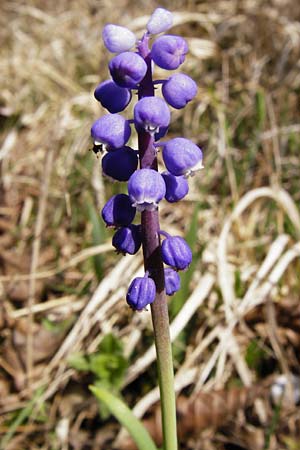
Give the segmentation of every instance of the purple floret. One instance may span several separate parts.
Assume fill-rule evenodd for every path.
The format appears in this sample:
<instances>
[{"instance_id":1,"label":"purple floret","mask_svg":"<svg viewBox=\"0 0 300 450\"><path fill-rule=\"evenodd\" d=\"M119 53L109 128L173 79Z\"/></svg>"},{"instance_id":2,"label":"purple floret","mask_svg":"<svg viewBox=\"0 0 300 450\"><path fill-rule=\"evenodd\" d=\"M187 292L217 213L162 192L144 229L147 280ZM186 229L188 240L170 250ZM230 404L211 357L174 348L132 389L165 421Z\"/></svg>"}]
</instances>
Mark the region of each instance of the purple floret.
<instances>
[{"instance_id":1,"label":"purple floret","mask_svg":"<svg viewBox=\"0 0 300 450\"><path fill-rule=\"evenodd\" d=\"M102 159L102 166L103 174L115 180L120 181L128 181L130 177L135 171L138 165L138 153L129 147L125 146L124 148L121 148L111 152L106 153L106 154Z\"/></svg>"},{"instance_id":2,"label":"purple floret","mask_svg":"<svg viewBox=\"0 0 300 450\"><path fill-rule=\"evenodd\" d=\"M155 300L156 292L156 287L153 279L145 276L146 277L138 277L133 280L130 285L127 293L126 300L130 307L134 310L139 310L137 311L143 310L146 306L150 304Z\"/></svg>"},{"instance_id":3,"label":"purple floret","mask_svg":"<svg viewBox=\"0 0 300 450\"><path fill-rule=\"evenodd\" d=\"M165 286L166 294L170 296L177 292L180 288L181 281L178 272L177 272L170 268L165 268L164 271L165 282Z\"/></svg>"},{"instance_id":4,"label":"purple floret","mask_svg":"<svg viewBox=\"0 0 300 450\"><path fill-rule=\"evenodd\" d=\"M197 86L193 79L186 75L178 73L173 75L163 84L162 89L162 93L166 101L173 107L177 109L180 109L186 106L186 104L190 101L196 96L197 90Z\"/></svg>"},{"instance_id":5,"label":"purple floret","mask_svg":"<svg viewBox=\"0 0 300 450\"><path fill-rule=\"evenodd\" d=\"M99 144L101 143L107 146L107 150L120 148L124 146L127 142L131 134L131 130L130 126L128 122L125 118L118 114L108 114L103 116L94 122L91 129L91 135L95 142Z\"/></svg>"},{"instance_id":6,"label":"purple floret","mask_svg":"<svg viewBox=\"0 0 300 450\"><path fill-rule=\"evenodd\" d=\"M166 192L166 188L165 183L161 175L157 171L150 169L145 168L145 169L136 170L130 178L128 184L128 193L132 202L133 206L137 208L138 211L142 211L146 210L151 211L157 209L158 204L164 197Z\"/></svg>"},{"instance_id":7,"label":"purple floret","mask_svg":"<svg viewBox=\"0 0 300 450\"><path fill-rule=\"evenodd\" d=\"M197 171L203 168L202 161L203 157L201 149L195 144L191 141L187 139L183 138L175 138L164 143L163 148L162 154L164 162L166 167L169 172L176 176L184 175L185 176L193 175Z\"/></svg>"},{"instance_id":8,"label":"purple floret","mask_svg":"<svg viewBox=\"0 0 300 450\"><path fill-rule=\"evenodd\" d=\"M134 219L136 212L136 208L132 206L132 203L128 195L124 194L116 194L107 201L102 210L101 214L103 219L107 226L116 227L124 226L128 226Z\"/></svg>"},{"instance_id":9,"label":"purple floret","mask_svg":"<svg viewBox=\"0 0 300 450\"><path fill-rule=\"evenodd\" d=\"M143 58L137 54L132 52L124 52L116 56L110 61L109 66L110 73L115 83L121 87L128 88L136 88L138 83L143 79L146 73L147 69L147 65Z\"/></svg>"},{"instance_id":10,"label":"purple floret","mask_svg":"<svg viewBox=\"0 0 300 450\"><path fill-rule=\"evenodd\" d=\"M170 173L166 172L163 172L162 175L166 185L166 191L165 198L168 202L172 203L176 202L180 200L186 196L189 190L189 188L187 180L184 176L175 176Z\"/></svg>"},{"instance_id":11,"label":"purple floret","mask_svg":"<svg viewBox=\"0 0 300 450\"><path fill-rule=\"evenodd\" d=\"M150 96L152 97L145 97L139 100L136 104L134 110L134 120L137 130L142 129L150 133L154 133L158 132L162 127L163 131L169 125L170 119L170 113L169 108L166 102L162 99L158 97Z\"/></svg>"},{"instance_id":12,"label":"purple floret","mask_svg":"<svg viewBox=\"0 0 300 450\"><path fill-rule=\"evenodd\" d=\"M160 67L167 70L172 70L176 69L184 62L186 53L188 52L188 47L187 42L183 38L179 36L169 35L164 35L157 38L153 44L151 51L151 55L154 62L156 64Z\"/></svg>"},{"instance_id":13,"label":"purple floret","mask_svg":"<svg viewBox=\"0 0 300 450\"><path fill-rule=\"evenodd\" d=\"M132 97L131 91L129 89L120 87L111 80L106 80L97 86L94 93L95 98L100 102L103 107L107 109L111 113L117 113L123 111L129 103Z\"/></svg>"},{"instance_id":14,"label":"purple floret","mask_svg":"<svg viewBox=\"0 0 300 450\"><path fill-rule=\"evenodd\" d=\"M141 230L141 226L132 224L125 227L123 227L116 231L113 237L112 241L112 245L116 248L117 252L125 254L129 254L133 255L138 251L141 246L142 240Z\"/></svg>"},{"instance_id":15,"label":"purple floret","mask_svg":"<svg viewBox=\"0 0 300 450\"><path fill-rule=\"evenodd\" d=\"M175 270L185 270L190 264L192 260L192 252L190 248L184 239L179 236L168 236L162 243L162 258L164 263L170 266Z\"/></svg>"}]
</instances>

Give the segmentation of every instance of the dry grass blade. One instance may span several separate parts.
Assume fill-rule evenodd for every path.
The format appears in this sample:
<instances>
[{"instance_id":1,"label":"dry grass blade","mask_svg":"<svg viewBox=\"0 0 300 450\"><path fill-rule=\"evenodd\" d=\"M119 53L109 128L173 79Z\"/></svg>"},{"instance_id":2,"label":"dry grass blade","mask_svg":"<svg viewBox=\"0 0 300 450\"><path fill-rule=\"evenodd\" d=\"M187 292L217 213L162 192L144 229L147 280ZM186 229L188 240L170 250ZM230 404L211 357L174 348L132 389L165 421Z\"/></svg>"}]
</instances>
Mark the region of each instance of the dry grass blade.
<instances>
[{"instance_id":1,"label":"dry grass blade","mask_svg":"<svg viewBox=\"0 0 300 450\"><path fill-rule=\"evenodd\" d=\"M0 276L0 282L7 282L11 281L15 282L22 281L26 281L30 279L30 278L37 279L49 278L62 272L77 265L85 260L94 256L109 252L114 250L113 249L110 243L102 244L85 249L80 252L72 257L70 259L68 262L60 266L47 270L30 274L21 274L10 276Z\"/></svg>"},{"instance_id":2,"label":"dry grass blade","mask_svg":"<svg viewBox=\"0 0 300 450\"><path fill-rule=\"evenodd\" d=\"M32 376L33 366L33 325L34 315L33 306L35 302L35 290L36 286L35 281L34 274L37 270L38 265L42 234L45 218L47 201L49 190L50 178L53 166L54 154L54 148L50 148L46 154L45 161L44 179L43 179L36 223L34 235L34 239L32 251L32 258L30 270L29 288L28 309L29 312L28 317L28 328L26 352L26 365L28 381L29 385Z\"/></svg>"},{"instance_id":3,"label":"dry grass blade","mask_svg":"<svg viewBox=\"0 0 300 450\"><path fill-rule=\"evenodd\" d=\"M297 233L300 237L300 215L294 202L290 195L284 189L274 189L266 187L253 190L247 193L238 203L229 218L225 222L219 239L218 248L218 278L225 306L225 313L228 322L233 317L236 300L233 287L232 278L227 261L227 244L230 231L232 225L252 203L259 199L267 197L275 200L278 204L286 213L295 227Z\"/></svg>"},{"instance_id":4,"label":"dry grass blade","mask_svg":"<svg viewBox=\"0 0 300 450\"><path fill-rule=\"evenodd\" d=\"M121 259L114 269L110 273L99 285L87 305L84 309L79 318L48 367L49 371L58 364L60 360L65 359L69 352L78 351L82 343L82 341L90 331L92 323L94 323L94 317L97 310L114 291L114 287L117 286L121 276L125 283L128 276L129 279L136 267L140 262L139 258L131 259L130 264L128 260L128 256ZM124 275L124 274L126 274L126 279Z\"/></svg>"}]
</instances>

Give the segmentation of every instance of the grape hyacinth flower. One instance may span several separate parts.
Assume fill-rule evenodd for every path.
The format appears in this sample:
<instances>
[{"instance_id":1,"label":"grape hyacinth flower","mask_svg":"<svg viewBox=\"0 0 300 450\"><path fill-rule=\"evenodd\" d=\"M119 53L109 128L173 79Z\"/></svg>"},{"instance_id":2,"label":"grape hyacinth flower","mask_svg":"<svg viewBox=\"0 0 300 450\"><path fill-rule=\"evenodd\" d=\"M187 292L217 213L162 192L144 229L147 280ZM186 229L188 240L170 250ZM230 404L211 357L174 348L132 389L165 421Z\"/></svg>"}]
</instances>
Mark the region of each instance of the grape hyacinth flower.
<instances>
[{"instance_id":1,"label":"grape hyacinth flower","mask_svg":"<svg viewBox=\"0 0 300 450\"><path fill-rule=\"evenodd\" d=\"M171 236L166 233L161 231L160 233L166 235L166 239L162 243L162 258L164 263L170 266L175 270L185 270L190 264L192 260L192 252L190 248L186 242L182 237L178 236Z\"/></svg>"},{"instance_id":2,"label":"grape hyacinth flower","mask_svg":"<svg viewBox=\"0 0 300 450\"><path fill-rule=\"evenodd\" d=\"M125 27L120 26L112 24L107 24L104 28L102 34L103 39L105 47L112 53L117 53L124 52L131 49L134 45L136 41L136 37L130 30Z\"/></svg>"},{"instance_id":3,"label":"grape hyacinth flower","mask_svg":"<svg viewBox=\"0 0 300 450\"><path fill-rule=\"evenodd\" d=\"M168 126L170 122L170 112L168 107L166 103L163 99L156 97L144 97L137 102L134 109L134 122L137 130L142 129L150 133L155 133L162 129L166 131Z\"/></svg>"},{"instance_id":4,"label":"grape hyacinth flower","mask_svg":"<svg viewBox=\"0 0 300 450\"><path fill-rule=\"evenodd\" d=\"M156 64L163 69L170 70L175 70L184 62L186 53L188 52L188 46L186 40L179 36L168 35L164 35L157 38L154 42L151 51L151 56L155 64Z\"/></svg>"},{"instance_id":5,"label":"grape hyacinth flower","mask_svg":"<svg viewBox=\"0 0 300 450\"><path fill-rule=\"evenodd\" d=\"M177 202L182 199L186 196L189 190L187 179L183 176L176 176L166 171L161 174L165 182L166 187L166 191L165 198L168 202L172 203Z\"/></svg>"},{"instance_id":6,"label":"grape hyacinth flower","mask_svg":"<svg viewBox=\"0 0 300 450\"><path fill-rule=\"evenodd\" d=\"M166 294L169 296L173 295L176 292L180 289L180 277L178 273L179 272L177 272L171 268L165 268L164 270L165 284Z\"/></svg>"},{"instance_id":7,"label":"grape hyacinth flower","mask_svg":"<svg viewBox=\"0 0 300 450\"><path fill-rule=\"evenodd\" d=\"M110 61L109 66L109 70L112 77L115 83L121 87L126 88L136 88L137 84L143 79L146 73L147 69L147 65L142 57L135 53L129 52L124 52L116 56Z\"/></svg>"},{"instance_id":8,"label":"grape hyacinth flower","mask_svg":"<svg viewBox=\"0 0 300 450\"><path fill-rule=\"evenodd\" d=\"M138 156L136 151L127 146L107 153L106 153L102 159L102 168L103 174L112 179L118 181L128 181L130 177L135 171L138 165Z\"/></svg>"},{"instance_id":9,"label":"grape hyacinth flower","mask_svg":"<svg viewBox=\"0 0 300 450\"><path fill-rule=\"evenodd\" d=\"M158 34L162 32L167 31L173 24L173 16L171 12L166 10L162 8L157 8L152 14L147 24L147 29L150 34Z\"/></svg>"},{"instance_id":10,"label":"grape hyacinth flower","mask_svg":"<svg viewBox=\"0 0 300 450\"><path fill-rule=\"evenodd\" d=\"M122 116L118 114L107 114L96 120L92 126L91 131L91 135L95 143L99 143L107 146L107 150L120 148L124 146L127 142L131 134L131 129L129 124L127 120Z\"/></svg>"},{"instance_id":11,"label":"grape hyacinth flower","mask_svg":"<svg viewBox=\"0 0 300 450\"><path fill-rule=\"evenodd\" d=\"M197 86L193 79L188 76L180 73L176 73L169 78L162 86L162 93L164 97L168 104L177 109L180 109L185 107L187 103L191 101L195 97L197 93Z\"/></svg>"},{"instance_id":12,"label":"grape hyacinth flower","mask_svg":"<svg viewBox=\"0 0 300 450\"><path fill-rule=\"evenodd\" d=\"M177 271L187 269L192 260L192 251L181 236L172 236L160 230L159 219L159 203L165 199L170 203L181 201L188 193L188 175L194 175L202 166L202 150L193 142L184 137L166 138L171 120L171 108L182 109L197 95L197 84L185 73L166 74L165 80L154 80L153 75L156 66L167 71L177 69L184 63L188 50L188 43L183 37L169 34L156 37L151 47L152 36L169 30L173 23L172 13L163 8L157 8L150 17L144 34L139 40L129 29L113 24L105 25L102 36L105 46L109 51L116 54L110 61L108 67L111 78L100 83L95 91L94 96L108 112L93 123L91 130L95 150L104 145L107 151L102 157L102 173L114 181L127 182L127 194L115 194L104 206L101 213L104 221L108 227L114 227L113 245L119 253L134 255L142 245L145 275L134 279L129 286L126 298L128 304L133 311L142 311L150 304L156 347L163 420L163 450L177 450L176 419L172 358L166 295L172 295L180 289L180 278ZM137 101L133 108L133 118L126 119L121 113L137 94ZM133 150L130 146L131 128L137 132L138 151ZM158 159L167 169L160 174L158 167ZM160 89L159 95L154 94Z\"/></svg>"},{"instance_id":13,"label":"grape hyacinth flower","mask_svg":"<svg viewBox=\"0 0 300 450\"><path fill-rule=\"evenodd\" d=\"M141 226L139 225L132 224L125 227L119 228L114 235L112 241L112 245L116 248L117 252L124 254L129 254L133 255L140 249L142 241L141 230Z\"/></svg>"},{"instance_id":14,"label":"grape hyacinth flower","mask_svg":"<svg viewBox=\"0 0 300 450\"><path fill-rule=\"evenodd\" d=\"M169 172L176 176L184 175L186 176L193 175L197 171L203 168L202 162L203 158L201 149L191 141L187 139L183 138L175 138L163 144L163 150L162 154L165 165Z\"/></svg>"},{"instance_id":15,"label":"grape hyacinth flower","mask_svg":"<svg viewBox=\"0 0 300 450\"><path fill-rule=\"evenodd\" d=\"M107 201L102 210L102 218L108 227L115 227L126 226L132 223L135 217L136 213L136 208L133 207L131 203L132 203L128 195L124 194L116 194Z\"/></svg>"},{"instance_id":16,"label":"grape hyacinth flower","mask_svg":"<svg viewBox=\"0 0 300 450\"><path fill-rule=\"evenodd\" d=\"M166 186L163 177L156 171L152 169L144 168L146 169L141 169L133 173L128 182L128 190L129 196L132 201L132 206L136 207L137 211L152 211L157 209L159 202L164 198L166 191Z\"/></svg>"},{"instance_id":17,"label":"grape hyacinth flower","mask_svg":"<svg viewBox=\"0 0 300 450\"><path fill-rule=\"evenodd\" d=\"M144 277L138 277L133 280L130 285L127 294L126 298L127 302L132 309L139 311L143 310L145 308L155 300L156 292L156 287L154 282L152 278L149 278L146 273Z\"/></svg>"},{"instance_id":18,"label":"grape hyacinth flower","mask_svg":"<svg viewBox=\"0 0 300 450\"><path fill-rule=\"evenodd\" d=\"M98 85L94 92L94 96L101 104L105 108L111 113L117 113L123 111L127 106L129 104L132 97L131 91L129 89L120 87L111 80L106 80Z\"/></svg>"}]
</instances>

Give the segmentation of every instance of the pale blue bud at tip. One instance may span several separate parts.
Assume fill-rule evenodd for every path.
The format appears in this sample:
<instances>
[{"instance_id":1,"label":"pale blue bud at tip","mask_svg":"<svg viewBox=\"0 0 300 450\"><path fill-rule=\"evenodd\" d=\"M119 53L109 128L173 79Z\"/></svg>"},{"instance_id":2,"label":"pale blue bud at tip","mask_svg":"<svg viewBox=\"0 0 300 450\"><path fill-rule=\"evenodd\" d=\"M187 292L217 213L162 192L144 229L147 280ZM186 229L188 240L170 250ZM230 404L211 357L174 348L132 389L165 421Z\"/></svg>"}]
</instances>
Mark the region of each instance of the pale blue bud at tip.
<instances>
[{"instance_id":1,"label":"pale blue bud at tip","mask_svg":"<svg viewBox=\"0 0 300 450\"><path fill-rule=\"evenodd\" d=\"M156 34L167 31L168 29L172 27L173 23L173 16L171 12L163 8L157 8L153 13L150 18L147 24L147 29L150 34Z\"/></svg>"},{"instance_id":2,"label":"pale blue bud at tip","mask_svg":"<svg viewBox=\"0 0 300 450\"><path fill-rule=\"evenodd\" d=\"M136 41L136 37L130 30L125 27L120 26L112 24L108 24L103 28L102 36L105 46L110 52L115 53L119 53L130 50L134 46Z\"/></svg>"}]
</instances>

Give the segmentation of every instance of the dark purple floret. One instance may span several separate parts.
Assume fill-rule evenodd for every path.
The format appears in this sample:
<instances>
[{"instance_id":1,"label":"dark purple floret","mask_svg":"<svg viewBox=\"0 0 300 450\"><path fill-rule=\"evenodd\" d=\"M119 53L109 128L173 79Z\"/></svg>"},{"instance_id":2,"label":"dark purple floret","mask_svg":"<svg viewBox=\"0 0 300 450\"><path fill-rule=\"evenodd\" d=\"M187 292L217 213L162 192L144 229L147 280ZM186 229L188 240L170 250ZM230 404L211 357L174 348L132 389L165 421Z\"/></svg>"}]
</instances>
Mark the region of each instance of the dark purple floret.
<instances>
[{"instance_id":1,"label":"dark purple floret","mask_svg":"<svg viewBox=\"0 0 300 450\"><path fill-rule=\"evenodd\" d=\"M192 253L190 248L184 239L179 236L168 236L162 243L162 258L164 263L170 266L175 270L183 270L187 268L190 264L192 260Z\"/></svg>"},{"instance_id":2,"label":"dark purple floret","mask_svg":"<svg viewBox=\"0 0 300 450\"><path fill-rule=\"evenodd\" d=\"M169 78L162 86L162 93L164 97L168 104L177 109L184 108L188 102L192 100L196 96L197 90L197 86L193 79L188 76L184 74L176 73Z\"/></svg>"},{"instance_id":3,"label":"dark purple floret","mask_svg":"<svg viewBox=\"0 0 300 450\"><path fill-rule=\"evenodd\" d=\"M159 140L167 134L168 130L168 126L165 127L161 127L160 126L159 131L157 131L154 135L154 140L157 141Z\"/></svg>"},{"instance_id":4,"label":"dark purple floret","mask_svg":"<svg viewBox=\"0 0 300 450\"><path fill-rule=\"evenodd\" d=\"M97 86L94 93L95 98L100 102L103 107L107 109L111 113L117 113L123 111L129 103L131 99L132 95L130 90L119 86L111 80L106 80Z\"/></svg>"},{"instance_id":5,"label":"dark purple floret","mask_svg":"<svg viewBox=\"0 0 300 450\"><path fill-rule=\"evenodd\" d=\"M177 292L180 288L181 281L178 272L177 272L170 268L165 268L164 271L165 282L165 286L166 294L170 296Z\"/></svg>"},{"instance_id":6,"label":"dark purple floret","mask_svg":"<svg viewBox=\"0 0 300 450\"><path fill-rule=\"evenodd\" d=\"M189 188L187 180L184 176L175 176L171 174L168 172L163 172L162 175L166 185L166 190L165 199L169 202L171 203L176 202L180 200L186 196L189 190Z\"/></svg>"},{"instance_id":7,"label":"dark purple floret","mask_svg":"<svg viewBox=\"0 0 300 450\"><path fill-rule=\"evenodd\" d=\"M116 248L117 252L125 254L129 254L133 255L138 251L141 246L142 241L141 226L132 224L125 227L123 227L117 230L114 235L112 241L113 246Z\"/></svg>"},{"instance_id":8,"label":"dark purple floret","mask_svg":"<svg viewBox=\"0 0 300 450\"><path fill-rule=\"evenodd\" d=\"M132 203L128 195L124 194L117 194L110 198L107 202L103 208L101 213L103 219L107 226L116 227L124 226L128 226L134 219L136 212L136 208L132 207Z\"/></svg>"},{"instance_id":9,"label":"dark purple floret","mask_svg":"<svg viewBox=\"0 0 300 450\"><path fill-rule=\"evenodd\" d=\"M126 298L127 302L132 309L140 311L144 309L148 305L152 303L155 299L156 291L156 287L153 279L145 276L143 277L138 277L133 280L130 285L127 294Z\"/></svg>"},{"instance_id":10,"label":"dark purple floret","mask_svg":"<svg viewBox=\"0 0 300 450\"><path fill-rule=\"evenodd\" d=\"M116 149L124 146L127 142L129 138L131 133L131 129L129 124L127 120L122 116L118 114L106 114L94 122L91 129L91 135L95 143L99 144L103 144L107 146L107 150L112 149Z\"/></svg>"},{"instance_id":11,"label":"dark purple floret","mask_svg":"<svg viewBox=\"0 0 300 450\"><path fill-rule=\"evenodd\" d=\"M128 181L130 177L135 171L138 165L138 153L129 147L127 146L108 153L102 158L102 169L104 174L114 180L121 181Z\"/></svg>"},{"instance_id":12,"label":"dark purple floret","mask_svg":"<svg viewBox=\"0 0 300 450\"><path fill-rule=\"evenodd\" d=\"M138 83L143 79L146 73L147 69L147 65L143 58L136 53L130 52L124 52L116 56L110 61L109 66L110 73L115 83L121 87L128 88L136 88Z\"/></svg>"},{"instance_id":13,"label":"dark purple floret","mask_svg":"<svg viewBox=\"0 0 300 450\"><path fill-rule=\"evenodd\" d=\"M157 38L154 42L151 51L151 55L154 62L160 67L167 70L172 70L176 69L184 62L186 53L188 52L188 47L187 42L183 38L179 36L169 35L164 35Z\"/></svg>"}]
</instances>

